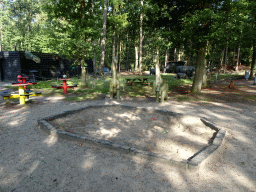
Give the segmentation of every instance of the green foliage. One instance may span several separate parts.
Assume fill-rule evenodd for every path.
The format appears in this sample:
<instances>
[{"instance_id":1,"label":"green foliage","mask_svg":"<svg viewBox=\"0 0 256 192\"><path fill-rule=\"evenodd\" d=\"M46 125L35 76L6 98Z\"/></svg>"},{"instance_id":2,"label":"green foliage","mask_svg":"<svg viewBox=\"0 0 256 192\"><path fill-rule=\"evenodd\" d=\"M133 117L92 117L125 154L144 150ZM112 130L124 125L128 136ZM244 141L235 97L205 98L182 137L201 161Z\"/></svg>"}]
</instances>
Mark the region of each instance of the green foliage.
<instances>
[{"instance_id":1,"label":"green foliage","mask_svg":"<svg viewBox=\"0 0 256 192\"><path fill-rule=\"evenodd\" d=\"M105 66L109 68L112 61L112 40L113 32L115 32L116 42L121 41L122 46L118 56L121 58L121 68L128 67L134 68L135 58L135 52L134 47L138 46L139 40L140 14L143 14L143 45L142 66L143 70L147 70L152 63L152 57L158 48L160 53L159 56L161 66L165 62L165 49L170 48L170 58L173 58L173 52L174 48L183 48L185 53L185 57L191 57L191 63L195 63L198 43L204 40L208 40L207 55L207 63L211 62L219 65L222 51L227 46L229 51L228 57L232 59L234 48L241 47L240 60L250 63L252 56L252 46L255 42L256 32L255 28L256 14L256 3L252 0L226 1L214 0L204 0L199 2L192 0L167 0L149 0L143 1L143 7L139 1L134 1L113 0L108 2L107 38L106 49ZM3 0L0 6L0 26L2 50L14 51L14 43L17 43L17 50L24 50L59 54L71 58L93 58L95 53L96 59L96 65L99 65L101 50L100 42L101 38L103 17L102 1L77 1L73 0L67 1L43 0L45 1L31 0L17 0L15 1Z\"/></svg>"}]
</instances>

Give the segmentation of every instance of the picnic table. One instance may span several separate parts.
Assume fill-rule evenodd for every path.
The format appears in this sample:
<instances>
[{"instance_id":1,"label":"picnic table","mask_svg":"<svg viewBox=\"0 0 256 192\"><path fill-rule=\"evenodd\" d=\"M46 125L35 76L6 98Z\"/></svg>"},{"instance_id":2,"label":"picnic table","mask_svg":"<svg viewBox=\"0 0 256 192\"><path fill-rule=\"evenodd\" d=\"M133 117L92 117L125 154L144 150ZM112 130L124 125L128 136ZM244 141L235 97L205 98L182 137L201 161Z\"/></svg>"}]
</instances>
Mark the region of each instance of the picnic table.
<instances>
[{"instance_id":1,"label":"picnic table","mask_svg":"<svg viewBox=\"0 0 256 192\"><path fill-rule=\"evenodd\" d=\"M24 75L25 76L18 75L17 77L17 81L16 82L12 82L12 85L29 84L27 85L36 85L37 83L29 81L29 82L26 81L30 78L29 77ZM26 86L23 87L26 89Z\"/></svg>"},{"instance_id":2,"label":"picnic table","mask_svg":"<svg viewBox=\"0 0 256 192\"><path fill-rule=\"evenodd\" d=\"M67 85L67 82L66 81L71 79L64 78L62 79L58 79L63 81L63 86L51 85L53 89L54 88L59 89L63 89L63 93L66 94L67 94L67 90L68 88L73 89L75 88L73 87L77 87L77 84L71 85L73 86Z\"/></svg>"},{"instance_id":3,"label":"picnic table","mask_svg":"<svg viewBox=\"0 0 256 192\"><path fill-rule=\"evenodd\" d=\"M25 90L25 87L30 84L24 84L20 83L22 84L14 84L10 86L14 86L18 87L19 91L19 94L12 94L8 92L4 91L2 95L4 100L5 99L19 98L20 103L21 105L25 104L25 99L29 99L29 97L34 96L42 96L42 92L37 92L31 93L34 91L30 90Z\"/></svg>"},{"instance_id":4,"label":"picnic table","mask_svg":"<svg viewBox=\"0 0 256 192\"><path fill-rule=\"evenodd\" d=\"M136 80L139 84L140 83L145 84L146 81L148 84L148 78L144 77L145 78L139 78L141 77L137 78L132 77L134 78L126 78L126 83L130 84L132 86Z\"/></svg>"}]
</instances>

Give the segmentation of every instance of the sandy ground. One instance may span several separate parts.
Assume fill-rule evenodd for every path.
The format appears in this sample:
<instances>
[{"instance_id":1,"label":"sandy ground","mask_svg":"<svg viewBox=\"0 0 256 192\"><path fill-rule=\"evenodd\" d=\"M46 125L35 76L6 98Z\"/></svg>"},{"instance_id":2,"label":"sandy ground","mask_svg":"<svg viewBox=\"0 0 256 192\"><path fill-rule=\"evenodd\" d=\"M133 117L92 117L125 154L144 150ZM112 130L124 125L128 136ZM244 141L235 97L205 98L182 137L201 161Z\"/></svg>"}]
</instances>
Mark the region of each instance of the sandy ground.
<instances>
[{"instance_id":1,"label":"sandy ground","mask_svg":"<svg viewBox=\"0 0 256 192\"><path fill-rule=\"evenodd\" d=\"M72 191L212 191L230 191L234 192L249 191L256 191L256 111L255 105L232 103L214 103L202 105L186 102L169 101L163 104L152 103L140 101L118 101L102 100L72 103L62 101L57 98L48 98L40 97L35 104L28 108L10 107L4 107L2 102L0 108L0 191L60 191L65 192ZM157 108L199 117L204 117L227 129L227 135L219 149L200 165L199 169L193 172L182 170L166 161L152 160L122 151L105 147L95 143L85 143L80 147L80 143L59 139L49 136L38 128L37 119L56 114L66 110L93 104L120 103L128 105Z\"/></svg>"},{"instance_id":2,"label":"sandy ground","mask_svg":"<svg viewBox=\"0 0 256 192\"><path fill-rule=\"evenodd\" d=\"M188 116L183 118L179 118L161 113L152 111L146 111L139 109L131 109L118 106L108 106L92 109L88 109L63 117L48 122L58 129L66 131L72 131L81 135L86 135L97 139L101 139L115 143L121 144L143 150L167 156L177 161L186 160L207 145L209 140L214 135L215 131L204 125L199 118Z\"/></svg>"}]
</instances>

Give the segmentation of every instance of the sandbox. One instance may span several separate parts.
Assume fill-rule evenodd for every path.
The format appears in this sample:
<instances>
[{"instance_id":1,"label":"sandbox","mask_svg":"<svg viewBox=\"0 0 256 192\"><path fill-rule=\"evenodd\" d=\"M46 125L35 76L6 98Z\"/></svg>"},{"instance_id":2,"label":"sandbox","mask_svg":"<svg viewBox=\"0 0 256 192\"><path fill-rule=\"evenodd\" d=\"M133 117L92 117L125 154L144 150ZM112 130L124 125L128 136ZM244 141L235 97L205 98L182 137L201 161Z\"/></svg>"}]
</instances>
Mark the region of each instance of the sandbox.
<instances>
[{"instance_id":1,"label":"sandbox","mask_svg":"<svg viewBox=\"0 0 256 192\"><path fill-rule=\"evenodd\" d=\"M154 110L147 108L142 108L120 105L103 105L99 106L90 106L74 111L68 111L59 115L42 119L38 121L40 127L50 133L56 136L65 135L65 137L70 137L82 140L90 140L98 143L105 144L131 151L165 158L180 162L192 162L193 158L197 159L192 164L197 165L210 154L220 145L225 134L225 131L218 128L206 120L191 116L186 116L168 111ZM217 136L220 141L214 143ZM203 152L203 157L199 157L200 152Z\"/></svg>"}]
</instances>

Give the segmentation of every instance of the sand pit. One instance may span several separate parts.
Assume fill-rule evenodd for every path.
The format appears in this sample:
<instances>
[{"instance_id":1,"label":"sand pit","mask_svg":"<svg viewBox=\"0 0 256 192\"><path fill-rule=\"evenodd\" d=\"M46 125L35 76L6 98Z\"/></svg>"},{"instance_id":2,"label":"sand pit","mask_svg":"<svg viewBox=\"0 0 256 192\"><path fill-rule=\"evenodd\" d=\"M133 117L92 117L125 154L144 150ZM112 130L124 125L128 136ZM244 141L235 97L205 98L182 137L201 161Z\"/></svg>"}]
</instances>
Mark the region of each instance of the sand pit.
<instances>
[{"instance_id":1,"label":"sand pit","mask_svg":"<svg viewBox=\"0 0 256 192\"><path fill-rule=\"evenodd\" d=\"M153 111L149 111L135 108L128 108L120 106L104 106L100 107L85 109L76 113L72 114L49 121L56 129L60 129L66 131L71 131L81 135L86 135L98 139L103 139L113 143L117 143L163 155L167 156L175 160L179 161L187 159L206 146L211 138L212 138L215 131L203 124L199 118L187 116L185 117L173 116L167 113Z\"/></svg>"}]
</instances>

